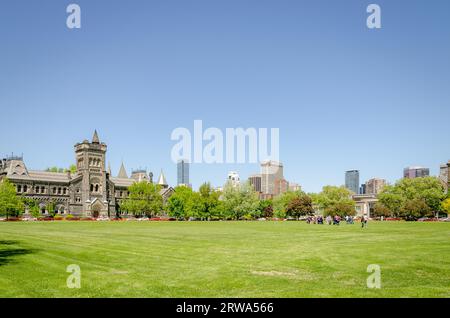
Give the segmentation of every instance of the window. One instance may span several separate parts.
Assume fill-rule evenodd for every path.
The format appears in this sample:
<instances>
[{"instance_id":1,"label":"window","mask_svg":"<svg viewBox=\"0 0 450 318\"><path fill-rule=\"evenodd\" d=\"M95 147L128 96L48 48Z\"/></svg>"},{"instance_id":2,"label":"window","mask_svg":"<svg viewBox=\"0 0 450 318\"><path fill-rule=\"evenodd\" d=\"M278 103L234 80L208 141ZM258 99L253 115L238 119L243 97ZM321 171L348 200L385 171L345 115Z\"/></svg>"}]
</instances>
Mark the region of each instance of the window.
<instances>
[{"instance_id":1,"label":"window","mask_svg":"<svg viewBox=\"0 0 450 318\"><path fill-rule=\"evenodd\" d=\"M45 191L45 187L42 186L41 189L41 193L43 193L44 195Z\"/></svg>"},{"instance_id":2,"label":"window","mask_svg":"<svg viewBox=\"0 0 450 318\"><path fill-rule=\"evenodd\" d=\"M25 192L27 192L28 188L27 189L27 185L24 185L23 190Z\"/></svg>"},{"instance_id":3,"label":"window","mask_svg":"<svg viewBox=\"0 0 450 318\"><path fill-rule=\"evenodd\" d=\"M38 186L35 187L35 192L38 193L40 192L40 187Z\"/></svg>"},{"instance_id":4,"label":"window","mask_svg":"<svg viewBox=\"0 0 450 318\"><path fill-rule=\"evenodd\" d=\"M97 183L95 186L95 192L98 192L99 190L99 186Z\"/></svg>"},{"instance_id":5,"label":"window","mask_svg":"<svg viewBox=\"0 0 450 318\"><path fill-rule=\"evenodd\" d=\"M17 192L21 192L22 190L22 186L21 185L17 185Z\"/></svg>"},{"instance_id":6,"label":"window","mask_svg":"<svg viewBox=\"0 0 450 318\"><path fill-rule=\"evenodd\" d=\"M90 191L93 192L94 190L94 186L92 183L90 186Z\"/></svg>"},{"instance_id":7,"label":"window","mask_svg":"<svg viewBox=\"0 0 450 318\"><path fill-rule=\"evenodd\" d=\"M57 190L56 187L53 187L53 194L56 194Z\"/></svg>"},{"instance_id":8,"label":"window","mask_svg":"<svg viewBox=\"0 0 450 318\"><path fill-rule=\"evenodd\" d=\"M57 193L60 194L61 194L61 188L59 186Z\"/></svg>"},{"instance_id":9,"label":"window","mask_svg":"<svg viewBox=\"0 0 450 318\"><path fill-rule=\"evenodd\" d=\"M66 195L67 193L67 188L63 188L63 194Z\"/></svg>"}]
</instances>

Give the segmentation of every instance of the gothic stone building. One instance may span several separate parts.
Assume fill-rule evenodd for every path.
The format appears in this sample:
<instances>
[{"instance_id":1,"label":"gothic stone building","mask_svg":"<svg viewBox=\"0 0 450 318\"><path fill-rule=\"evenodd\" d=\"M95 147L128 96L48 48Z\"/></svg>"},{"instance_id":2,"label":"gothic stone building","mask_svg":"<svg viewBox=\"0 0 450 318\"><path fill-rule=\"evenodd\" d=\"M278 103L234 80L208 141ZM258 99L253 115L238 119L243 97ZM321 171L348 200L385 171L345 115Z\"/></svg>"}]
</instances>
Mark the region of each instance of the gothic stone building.
<instances>
[{"instance_id":1,"label":"gothic stone building","mask_svg":"<svg viewBox=\"0 0 450 318\"><path fill-rule=\"evenodd\" d=\"M54 202L58 214L71 214L75 216L96 217L114 217L120 210L120 203L128 194L128 187L135 182L146 180L152 183L152 172L148 176L144 170L133 171L130 179L128 178L123 163L117 177L112 177L110 169L106 170L105 159L107 145L100 142L96 130L91 142L86 140L74 146L77 172L73 173L68 172L64 173L28 170L22 157L10 157L0 161L0 179L7 178L15 185L18 194L38 200L42 214L49 214L46 207L49 202ZM161 187L160 193L165 201L173 191L166 183L164 175L161 173L158 183Z\"/></svg>"}]
</instances>

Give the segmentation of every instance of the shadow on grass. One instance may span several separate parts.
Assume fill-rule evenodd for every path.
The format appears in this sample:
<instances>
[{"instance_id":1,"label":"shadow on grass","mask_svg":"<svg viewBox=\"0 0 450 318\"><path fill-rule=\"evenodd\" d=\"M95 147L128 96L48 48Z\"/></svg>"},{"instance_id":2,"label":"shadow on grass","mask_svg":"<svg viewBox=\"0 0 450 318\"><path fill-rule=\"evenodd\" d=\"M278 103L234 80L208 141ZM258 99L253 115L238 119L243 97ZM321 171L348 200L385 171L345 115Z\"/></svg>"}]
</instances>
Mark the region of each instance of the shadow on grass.
<instances>
[{"instance_id":1,"label":"shadow on grass","mask_svg":"<svg viewBox=\"0 0 450 318\"><path fill-rule=\"evenodd\" d=\"M10 246L18 244L18 242L17 241L5 240L0 240L0 266L1 266L5 265L14 261L17 256L25 255L35 252L31 249L21 248L11 248L3 249L3 246Z\"/></svg>"}]
</instances>

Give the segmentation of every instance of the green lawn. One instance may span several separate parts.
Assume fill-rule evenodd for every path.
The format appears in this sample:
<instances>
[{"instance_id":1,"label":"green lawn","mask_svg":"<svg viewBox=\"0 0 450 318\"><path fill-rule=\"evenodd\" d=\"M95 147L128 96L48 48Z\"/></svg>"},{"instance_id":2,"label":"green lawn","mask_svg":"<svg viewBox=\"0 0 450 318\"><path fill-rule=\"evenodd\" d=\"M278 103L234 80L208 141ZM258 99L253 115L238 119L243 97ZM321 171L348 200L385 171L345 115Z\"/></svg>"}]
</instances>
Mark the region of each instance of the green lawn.
<instances>
[{"instance_id":1,"label":"green lawn","mask_svg":"<svg viewBox=\"0 0 450 318\"><path fill-rule=\"evenodd\" d=\"M367 229L361 229L360 224L335 226L309 225L302 222L54 222L0 222L0 297L450 297L450 223L442 223L372 222ZM381 265L381 289L366 288L367 268L369 264ZM77 263L81 269L81 289L68 289L66 266Z\"/></svg>"}]
</instances>

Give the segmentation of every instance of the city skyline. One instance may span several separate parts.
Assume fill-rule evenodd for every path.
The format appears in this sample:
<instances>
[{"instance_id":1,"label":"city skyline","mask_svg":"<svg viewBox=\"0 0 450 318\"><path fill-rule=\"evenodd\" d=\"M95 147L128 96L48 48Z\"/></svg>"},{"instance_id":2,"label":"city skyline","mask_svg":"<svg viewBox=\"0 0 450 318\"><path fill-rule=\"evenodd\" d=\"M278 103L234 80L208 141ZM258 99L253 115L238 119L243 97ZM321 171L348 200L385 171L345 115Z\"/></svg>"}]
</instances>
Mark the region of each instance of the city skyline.
<instances>
[{"instance_id":1,"label":"city skyline","mask_svg":"<svg viewBox=\"0 0 450 318\"><path fill-rule=\"evenodd\" d=\"M333 2L325 1L289 1L283 6L270 1L184 2L141 2L135 6L82 0L77 2L82 9L82 28L70 31L66 25L66 4L56 1L33 3L26 1L6 2L0 14L0 36L3 49L0 55L0 108L4 121L0 128L0 156L24 153L28 166L40 170L55 166L66 168L74 162L71 146L96 128L111 149L107 159L115 175L123 161L128 170L146 167L157 175L162 168L169 184L176 185L176 164L170 160L171 132L178 127L192 128L194 120L203 120L205 127L216 127L223 131L229 127L280 128L280 156L286 180L299 183L305 192L319 192L324 184L344 185L343 171L358 169L362 180L378 177L392 183L401 178L404 167L418 165L430 167L430 175L439 176L439 166L450 159L450 148L445 144L450 113L450 42L441 40L450 38L450 23L446 14L450 9L449 1L435 1L432 7L425 2L377 1L382 9L382 29L370 31L366 26L367 4L360 1ZM259 169L259 164L190 164L190 181L195 189L206 180L219 187L229 171L238 171L242 181Z\"/></svg>"}]
</instances>

